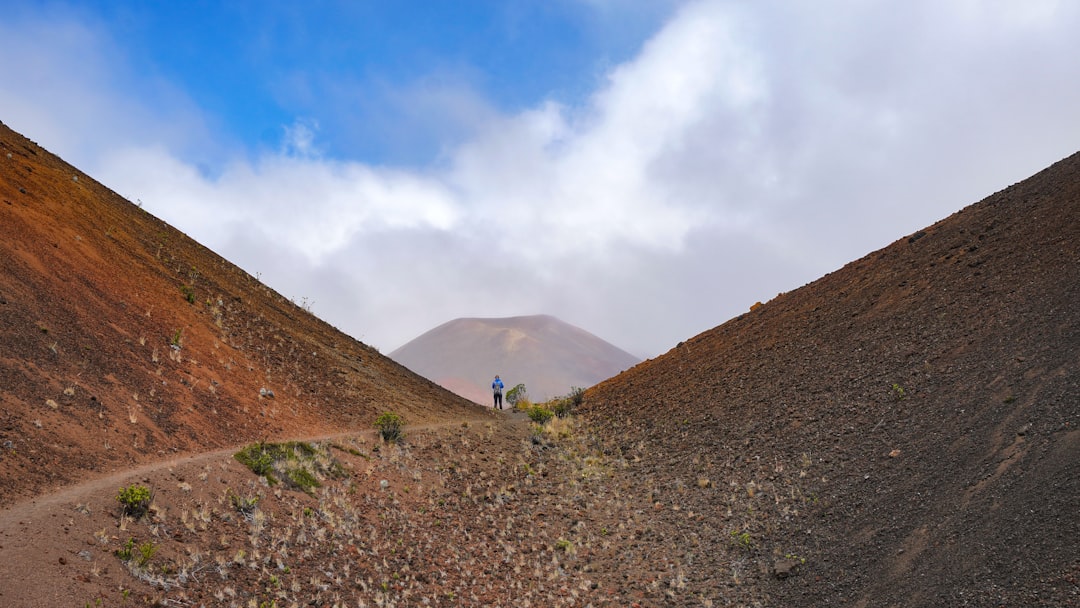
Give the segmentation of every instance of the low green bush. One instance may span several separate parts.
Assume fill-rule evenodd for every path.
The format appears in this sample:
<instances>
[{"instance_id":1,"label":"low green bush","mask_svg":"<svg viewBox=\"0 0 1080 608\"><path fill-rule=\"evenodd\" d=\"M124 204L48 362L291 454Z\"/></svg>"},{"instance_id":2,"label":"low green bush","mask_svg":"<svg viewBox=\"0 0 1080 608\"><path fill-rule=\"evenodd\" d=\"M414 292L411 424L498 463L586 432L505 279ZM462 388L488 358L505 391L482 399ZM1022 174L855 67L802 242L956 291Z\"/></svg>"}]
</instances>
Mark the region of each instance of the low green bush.
<instances>
[{"instance_id":1,"label":"low green bush","mask_svg":"<svg viewBox=\"0 0 1080 608\"><path fill-rule=\"evenodd\" d=\"M328 449L303 442L292 441L281 443L272 443L260 442L246 446L233 456L256 474L265 477L272 486L282 480L288 485L308 493L321 486L317 474L323 474L335 477L347 476L347 473L340 463L331 456Z\"/></svg>"},{"instance_id":2,"label":"low green bush","mask_svg":"<svg viewBox=\"0 0 1080 608\"><path fill-rule=\"evenodd\" d=\"M540 405L535 405L528 409L528 415L530 419L538 424L544 424L550 420L554 415L552 411Z\"/></svg>"},{"instance_id":3,"label":"low green bush","mask_svg":"<svg viewBox=\"0 0 1080 608\"><path fill-rule=\"evenodd\" d=\"M527 400L527 390L525 384L520 383L508 390L505 396L506 403L513 407L517 406L520 401Z\"/></svg>"},{"instance_id":4,"label":"low green bush","mask_svg":"<svg viewBox=\"0 0 1080 608\"><path fill-rule=\"evenodd\" d=\"M138 518L145 515L149 507L152 497L151 491L148 487L137 484L133 484L119 489L116 499L121 505L124 514Z\"/></svg>"},{"instance_id":5,"label":"low green bush","mask_svg":"<svg viewBox=\"0 0 1080 608\"><path fill-rule=\"evenodd\" d=\"M402 430L405 423L403 418L398 414L391 412L384 412L376 419L375 424L376 428L379 429L380 435L384 441L395 442L402 438Z\"/></svg>"}]
</instances>

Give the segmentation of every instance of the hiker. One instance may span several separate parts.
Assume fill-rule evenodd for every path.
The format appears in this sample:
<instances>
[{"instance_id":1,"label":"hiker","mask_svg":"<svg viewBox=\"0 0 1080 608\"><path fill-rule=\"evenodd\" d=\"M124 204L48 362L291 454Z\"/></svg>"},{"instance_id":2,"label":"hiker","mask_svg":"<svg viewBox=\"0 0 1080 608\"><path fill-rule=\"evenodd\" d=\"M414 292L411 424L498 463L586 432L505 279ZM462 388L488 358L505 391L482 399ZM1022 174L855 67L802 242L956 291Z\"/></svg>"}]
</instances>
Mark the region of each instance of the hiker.
<instances>
[{"instance_id":1,"label":"hiker","mask_svg":"<svg viewBox=\"0 0 1080 608\"><path fill-rule=\"evenodd\" d=\"M504 387L504 385L498 374L496 375L492 383L492 387L494 400L494 406L501 410L502 408L502 394Z\"/></svg>"}]
</instances>

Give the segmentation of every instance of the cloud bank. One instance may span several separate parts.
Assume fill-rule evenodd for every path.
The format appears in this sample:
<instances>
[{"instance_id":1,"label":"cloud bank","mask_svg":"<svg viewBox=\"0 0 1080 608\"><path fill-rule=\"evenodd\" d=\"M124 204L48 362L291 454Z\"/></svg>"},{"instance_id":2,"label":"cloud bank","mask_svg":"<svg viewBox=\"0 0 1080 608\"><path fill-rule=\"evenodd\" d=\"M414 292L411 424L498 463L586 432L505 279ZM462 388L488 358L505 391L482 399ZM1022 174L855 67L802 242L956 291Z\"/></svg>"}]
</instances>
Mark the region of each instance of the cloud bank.
<instances>
[{"instance_id":1,"label":"cloud bank","mask_svg":"<svg viewBox=\"0 0 1080 608\"><path fill-rule=\"evenodd\" d=\"M899 8L879 3L696 2L681 4L629 60L600 74L590 95L575 102L548 97L523 110L505 112L454 85L409 88L410 101L430 118L443 107L449 139L435 162L419 166L378 165L323 154L319 118L305 115L282 127L278 149L248 149L220 133L212 117L164 81L131 72L122 49L95 27L38 21L0 30L0 38L37 49L0 67L2 119L296 300L306 299L322 318L386 352L452 317L552 313L640 356L650 357L783 291L793 289L1014 182L1079 148L1080 54L1074 41L1080 20L1075 3L911 2Z\"/></svg>"}]
</instances>

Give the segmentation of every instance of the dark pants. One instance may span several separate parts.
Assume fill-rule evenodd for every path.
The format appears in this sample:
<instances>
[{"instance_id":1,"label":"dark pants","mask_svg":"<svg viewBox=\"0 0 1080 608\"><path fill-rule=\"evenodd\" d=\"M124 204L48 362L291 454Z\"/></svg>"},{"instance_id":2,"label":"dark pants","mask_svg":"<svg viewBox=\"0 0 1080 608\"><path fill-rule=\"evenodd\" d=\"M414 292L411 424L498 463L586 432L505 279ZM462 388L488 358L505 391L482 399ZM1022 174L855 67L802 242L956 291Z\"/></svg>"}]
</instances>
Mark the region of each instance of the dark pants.
<instances>
[{"instance_id":1,"label":"dark pants","mask_svg":"<svg viewBox=\"0 0 1080 608\"><path fill-rule=\"evenodd\" d=\"M502 406L502 392L494 392L494 402L495 406L499 409L503 409Z\"/></svg>"}]
</instances>

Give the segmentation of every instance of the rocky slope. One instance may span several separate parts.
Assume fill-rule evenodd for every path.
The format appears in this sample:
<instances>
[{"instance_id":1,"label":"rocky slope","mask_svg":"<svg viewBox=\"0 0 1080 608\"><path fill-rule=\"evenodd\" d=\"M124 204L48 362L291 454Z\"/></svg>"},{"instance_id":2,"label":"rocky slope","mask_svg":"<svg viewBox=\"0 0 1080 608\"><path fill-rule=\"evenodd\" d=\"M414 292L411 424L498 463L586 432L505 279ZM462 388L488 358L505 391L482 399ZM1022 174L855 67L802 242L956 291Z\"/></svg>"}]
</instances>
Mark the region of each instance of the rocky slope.
<instances>
[{"instance_id":1,"label":"rocky slope","mask_svg":"<svg viewBox=\"0 0 1080 608\"><path fill-rule=\"evenodd\" d=\"M767 605L846 606L1080 606L1080 343L1080 155L1075 155L1030 178L793 292L787 293L597 387L588 394L587 420L605 437L605 452L622 456L656 505L650 526L668 548L673 570L686 572L684 596L715 594L718 587L750 585Z\"/></svg>"}]
</instances>

